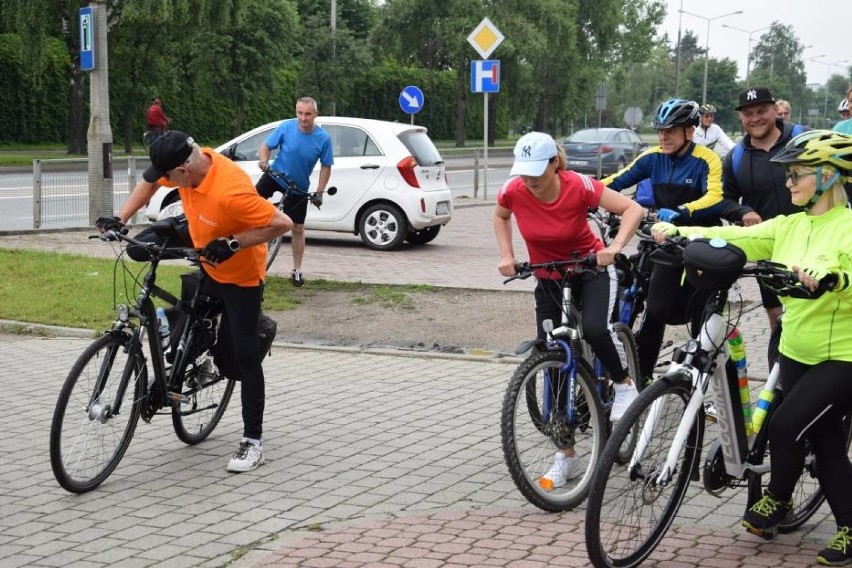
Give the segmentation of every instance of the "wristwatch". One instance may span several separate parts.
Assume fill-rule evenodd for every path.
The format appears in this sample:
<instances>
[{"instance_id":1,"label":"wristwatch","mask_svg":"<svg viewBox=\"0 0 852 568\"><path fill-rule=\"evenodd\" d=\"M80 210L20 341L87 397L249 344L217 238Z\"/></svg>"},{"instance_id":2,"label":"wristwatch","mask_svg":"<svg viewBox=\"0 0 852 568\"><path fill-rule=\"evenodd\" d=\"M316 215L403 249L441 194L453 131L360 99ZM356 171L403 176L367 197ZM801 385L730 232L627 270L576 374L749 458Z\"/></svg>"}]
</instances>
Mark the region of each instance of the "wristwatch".
<instances>
[{"instance_id":1,"label":"wristwatch","mask_svg":"<svg viewBox=\"0 0 852 568\"><path fill-rule=\"evenodd\" d=\"M240 249L240 242L232 235L228 237L227 236L226 241L228 246L231 251L237 253Z\"/></svg>"}]
</instances>

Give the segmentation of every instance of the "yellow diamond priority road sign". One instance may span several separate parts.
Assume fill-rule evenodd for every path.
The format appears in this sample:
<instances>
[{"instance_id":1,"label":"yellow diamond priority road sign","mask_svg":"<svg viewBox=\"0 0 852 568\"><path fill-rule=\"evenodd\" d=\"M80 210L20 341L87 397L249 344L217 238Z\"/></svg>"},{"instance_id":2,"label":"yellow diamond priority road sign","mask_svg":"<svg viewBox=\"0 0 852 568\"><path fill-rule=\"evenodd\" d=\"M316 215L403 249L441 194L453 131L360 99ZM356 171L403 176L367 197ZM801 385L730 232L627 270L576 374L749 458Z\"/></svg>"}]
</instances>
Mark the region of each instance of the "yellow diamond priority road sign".
<instances>
[{"instance_id":1,"label":"yellow diamond priority road sign","mask_svg":"<svg viewBox=\"0 0 852 568\"><path fill-rule=\"evenodd\" d=\"M487 59L490 55L505 38L496 26L486 17L480 23L467 38L468 42L473 46L483 59Z\"/></svg>"}]
</instances>

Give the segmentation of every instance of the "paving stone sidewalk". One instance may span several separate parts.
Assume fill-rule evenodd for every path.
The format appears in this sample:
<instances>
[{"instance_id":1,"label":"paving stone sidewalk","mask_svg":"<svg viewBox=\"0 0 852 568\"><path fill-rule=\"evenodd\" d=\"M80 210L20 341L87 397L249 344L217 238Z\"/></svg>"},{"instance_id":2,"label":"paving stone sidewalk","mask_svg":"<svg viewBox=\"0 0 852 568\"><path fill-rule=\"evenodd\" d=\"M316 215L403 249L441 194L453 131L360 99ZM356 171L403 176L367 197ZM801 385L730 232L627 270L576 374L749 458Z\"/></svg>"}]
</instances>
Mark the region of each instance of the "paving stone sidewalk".
<instances>
[{"instance_id":1,"label":"paving stone sidewalk","mask_svg":"<svg viewBox=\"0 0 852 568\"><path fill-rule=\"evenodd\" d=\"M499 438L499 413L505 384L513 369L514 361L472 357L275 345L274 356L267 360L266 465L253 472L234 476L223 469L240 436L239 391L214 436L196 447L185 446L174 437L169 416L157 416L151 425L141 424L121 465L99 489L86 495L68 495L54 481L48 458L48 436L55 400L68 369L90 340L68 337L50 339L0 335L0 418L2 462L0 466L0 566L141 566L343 566L586 566L582 507L564 515L545 514L525 502L512 484L503 461ZM307 256L310 271L320 277L391 283L425 283L476 288L499 288L489 207L459 207L453 221L432 245L393 254L369 252L350 236L310 239ZM809 566L835 528L826 506L801 530L770 543L759 542L737 527L744 504L744 491L729 491L715 499L693 484L675 525L646 565L651 566ZM0 247L30 247L98 254L81 232L0 236ZM766 376L759 354L765 352L765 316L760 308L744 311L740 326L746 336L754 377ZM755 292L744 286L744 297L753 301Z\"/></svg>"}]
</instances>

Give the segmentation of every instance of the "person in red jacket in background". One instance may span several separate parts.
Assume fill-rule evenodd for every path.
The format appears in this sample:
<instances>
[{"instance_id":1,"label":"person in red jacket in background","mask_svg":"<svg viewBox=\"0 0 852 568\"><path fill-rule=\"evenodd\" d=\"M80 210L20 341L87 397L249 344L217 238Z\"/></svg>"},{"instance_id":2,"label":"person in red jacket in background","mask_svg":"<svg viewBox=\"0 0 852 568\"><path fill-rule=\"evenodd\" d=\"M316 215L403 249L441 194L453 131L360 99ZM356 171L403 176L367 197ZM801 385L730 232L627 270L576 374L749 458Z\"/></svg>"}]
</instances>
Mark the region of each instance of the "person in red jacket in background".
<instances>
[{"instance_id":1,"label":"person in red jacket in background","mask_svg":"<svg viewBox=\"0 0 852 568\"><path fill-rule=\"evenodd\" d=\"M162 100L158 97L154 97L151 102L146 114L146 120L148 128L152 133L149 144L153 145L154 140L165 133L171 120L165 113L162 107Z\"/></svg>"}]
</instances>

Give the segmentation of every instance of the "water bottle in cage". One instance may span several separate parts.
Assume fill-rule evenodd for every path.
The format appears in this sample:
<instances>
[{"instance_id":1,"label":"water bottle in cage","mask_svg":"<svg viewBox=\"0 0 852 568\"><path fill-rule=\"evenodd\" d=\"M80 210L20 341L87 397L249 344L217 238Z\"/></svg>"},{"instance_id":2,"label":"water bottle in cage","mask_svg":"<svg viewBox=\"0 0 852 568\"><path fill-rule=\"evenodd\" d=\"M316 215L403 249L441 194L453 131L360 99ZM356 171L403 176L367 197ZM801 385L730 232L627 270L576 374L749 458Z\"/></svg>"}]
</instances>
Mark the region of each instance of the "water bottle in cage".
<instances>
[{"instance_id":1,"label":"water bottle in cage","mask_svg":"<svg viewBox=\"0 0 852 568\"><path fill-rule=\"evenodd\" d=\"M156 311L158 322L158 329L164 351L170 347L170 331L168 319L163 308L159 306Z\"/></svg>"}]
</instances>

